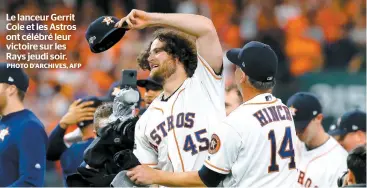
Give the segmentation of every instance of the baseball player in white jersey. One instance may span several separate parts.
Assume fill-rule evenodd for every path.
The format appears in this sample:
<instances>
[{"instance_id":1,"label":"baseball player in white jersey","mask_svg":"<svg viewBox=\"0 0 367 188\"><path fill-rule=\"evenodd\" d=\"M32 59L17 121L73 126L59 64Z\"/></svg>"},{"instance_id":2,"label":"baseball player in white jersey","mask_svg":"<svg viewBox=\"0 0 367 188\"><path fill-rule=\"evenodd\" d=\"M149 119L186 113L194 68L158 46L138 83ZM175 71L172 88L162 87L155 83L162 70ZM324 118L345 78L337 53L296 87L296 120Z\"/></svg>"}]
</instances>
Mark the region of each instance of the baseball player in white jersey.
<instances>
[{"instance_id":1,"label":"baseball player in white jersey","mask_svg":"<svg viewBox=\"0 0 367 188\"><path fill-rule=\"evenodd\" d=\"M153 35L153 39L146 50L139 56L138 61L141 68L150 70L150 75L153 79L163 83L163 93L154 100L136 124L135 135L136 146L134 153L142 164L146 164L168 171L172 170L180 172L198 170L203 164L209 149L210 128L225 117L224 96L224 81L221 76L222 70L222 49L215 29L211 20L200 15L182 14L167 14L149 13L138 10L134 10L117 24L119 28L125 20L128 24L130 29L140 29L153 26L162 26L177 29L159 29Z\"/></svg>"},{"instance_id":2,"label":"baseball player in white jersey","mask_svg":"<svg viewBox=\"0 0 367 188\"><path fill-rule=\"evenodd\" d=\"M297 146L299 149L300 153L299 161L297 165L298 177L296 182L303 187L337 187L337 180L347 169L346 159L348 154L336 140L325 132L322 125L322 120L323 118L321 105L318 99L313 94L306 92L299 92L290 97L287 103L287 105L291 111L295 124L297 135L299 139Z\"/></svg>"},{"instance_id":3,"label":"baseball player in white jersey","mask_svg":"<svg viewBox=\"0 0 367 188\"><path fill-rule=\"evenodd\" d=\"M202 167L199 171L182 173L174 173L161 171L149 168L145 166L138 166L127 173L131 180L139 184L157 184L167 186L203 186L214 187L220 185L226 187L230 186L241 187L292 187L296 186L297 176L296 166L298 161L294 144L296 141L296 135L294 123L290 112L287 106L270 93L275 84L275 77L277 70L278 59L275 53L268 45L254 41L246 44L242 49L232 49L226 53L226 58L237 66L235 78L238 86L242 94L244 103L231 113L227 117L219 126L213 126L208 158Z\"/></svg>"}]
</instances>

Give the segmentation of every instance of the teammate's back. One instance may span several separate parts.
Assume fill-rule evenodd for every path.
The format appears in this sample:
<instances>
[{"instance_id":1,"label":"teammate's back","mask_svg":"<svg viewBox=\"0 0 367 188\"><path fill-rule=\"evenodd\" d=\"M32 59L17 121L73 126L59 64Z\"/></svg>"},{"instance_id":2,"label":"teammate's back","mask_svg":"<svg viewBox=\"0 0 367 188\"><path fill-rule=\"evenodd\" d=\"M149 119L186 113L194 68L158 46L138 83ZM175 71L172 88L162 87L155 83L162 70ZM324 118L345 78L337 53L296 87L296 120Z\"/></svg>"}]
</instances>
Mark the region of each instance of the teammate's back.
<instances>
[{"instance_id":1,"label":"teammate's back","mask_svg":"<svg viewBox=\"0 0 367 188\"><path fill-rule=\"evenodd\" d=\"M241 142L236 144L240 144L241 149L237 152L230 152L232 156L227 156L238 158L232 166L230 178L226 178L223 182L223 186L256 187L291 187L295 186L297 179L295 147L293 147L296 136L293 119L287 106L270 94L262 94L243 104L229 115L224 123L229 125L222 129L231 129L237 133L235 136L233 132L227 135L227 137L231 136L231 139L226 139L226 142ZM207 161L210 163L210 159Z\"/></svg>"}]
</instances>

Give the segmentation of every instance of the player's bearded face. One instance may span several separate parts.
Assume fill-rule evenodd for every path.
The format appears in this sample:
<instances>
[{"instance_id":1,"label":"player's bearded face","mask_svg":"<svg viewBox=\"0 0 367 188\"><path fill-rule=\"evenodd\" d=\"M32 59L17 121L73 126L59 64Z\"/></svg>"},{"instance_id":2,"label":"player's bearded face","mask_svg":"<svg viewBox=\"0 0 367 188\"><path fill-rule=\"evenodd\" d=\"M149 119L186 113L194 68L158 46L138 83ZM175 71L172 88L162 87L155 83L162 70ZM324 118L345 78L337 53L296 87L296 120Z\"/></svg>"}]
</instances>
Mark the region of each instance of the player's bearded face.
<instances>
[{"instance_id":1,"label":"player's bearded face","mask_svg":"<svg viewBox=\"0 0 367 188\"><path fill-rule=\"evenodd\" d=\"M153 79L159 81L163 81L168 78L173 74L176 72L176 65L175 61L169 59L167 60L162 61L164 62L159 63L159 67L152 69L150 75Z\"/></svg>"},{"instance_id":2,"label":"player's bearded face","mask_svg":"<svg viewBox=\"0 0 367 188\"><path fill-rule=\"evenodd\" d=\"M176 62L167 52L163 51L164 43L163 43L157 39L155 40L154 40L151 46L150 55L148 59L150 66L151 70L150 75L154 80L159 81L163 81L168 78L173 74L176 72Z\"/></svg>"},{"instance_id":3,"label":"player's bearded face","mask_svg":"<svg viewBox=\"0 0 367 188\"><path fill-rule=\"evenodd\" d=\"M2 112L6 106L7 104L7 98L5 92L6 87L5 84L0 84L0 114L1 116Z\"/></svg>"}]
</instances>

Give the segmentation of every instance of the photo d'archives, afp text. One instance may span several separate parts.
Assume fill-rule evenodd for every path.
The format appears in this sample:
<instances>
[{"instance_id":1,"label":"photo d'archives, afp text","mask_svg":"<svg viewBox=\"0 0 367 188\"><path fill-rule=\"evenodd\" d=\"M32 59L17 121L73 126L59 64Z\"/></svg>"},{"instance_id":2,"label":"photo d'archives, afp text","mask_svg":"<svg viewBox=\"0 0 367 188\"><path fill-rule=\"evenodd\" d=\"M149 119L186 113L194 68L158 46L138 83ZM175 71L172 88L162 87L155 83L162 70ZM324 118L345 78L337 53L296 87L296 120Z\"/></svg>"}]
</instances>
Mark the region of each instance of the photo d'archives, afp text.
<instances>
[{"instance_id":1,"label":"photo d'archives, afp text","mask_svg":"<svg viewBox=\"0 0 367 188\"><path fill-rule=\"evenodd\" d=\"M27 68L34 69L78 69L82 67L82 64L80 63L69 63L71 64L63 63L30 63L26 64L16 63L9 63L8 65L7 63L7 68L16 68L29 69Z\"/></svg>"}]
</instances>

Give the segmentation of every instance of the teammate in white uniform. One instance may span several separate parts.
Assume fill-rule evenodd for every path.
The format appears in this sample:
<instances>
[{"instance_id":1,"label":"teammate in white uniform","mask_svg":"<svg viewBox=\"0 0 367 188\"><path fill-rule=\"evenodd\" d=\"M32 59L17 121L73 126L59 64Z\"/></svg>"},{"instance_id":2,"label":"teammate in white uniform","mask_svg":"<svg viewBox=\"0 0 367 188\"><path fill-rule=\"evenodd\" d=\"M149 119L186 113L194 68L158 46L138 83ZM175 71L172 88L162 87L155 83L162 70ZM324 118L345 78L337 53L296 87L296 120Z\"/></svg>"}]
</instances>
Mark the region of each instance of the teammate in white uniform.
<instances>
[{"instance_id":1,"label":"teammate in white uniform","mask_svg":"<svg viewBox=\"0 0 367 188\"><path fill-rule=\"evenodd\" d=\"M304 92L299 92L290 97L287 104L292 113L295 124L298 137L300 141L298 145L300 153L300 159L297 165L298 175L297 182L303 187L337 187L337 180L347 169L346 159L348 154L337 141L326 133L323 128L322 123L323 118L321 105L318 99L310 93Z\"/></svg>"},{"instance_id":2,"label":"teammate in white uniform","mask_svg":"<svg viewBox=\"0 0 367 188\"><path fill-rule=\"evenodd\" d=\"M227 58L233 63L237 65L235 78L238 86L242 94L244 103L231 113L229 115L220 126L214 126L210 144L209 155L202 168L197 172L173 173L155 170L144 166L138 166L127 173L131 180L141 184L158 184L168 186L205 186L212 187L220 185L227 187L229 186L242 187L292 187L296 186L297 176L296 166L298 161L296 153L296 149L293 144L296 142L296 135L294 123L290 112L287 106L270 93L275 84L275 77L277 70L278 59L275 53L268 45L258 42L249 42L241 49L233 49L226 53Z\"/></svg>"},{"instance_id":3,"label":"teammate in white uniform","mask_svg":"<svg viewBox=\"0 0 367 188\"><path fill-rule=\"evenodd\" d=\"M215 29L211 20L200 15L182 14L167 14L149 13L134 9L130 14L121 20L117 25L121 26L122 22L127 21L130 29L140 29L153 26L171 27L180 31L162 29L155 32L147 50L143 52L138 59L140 67L151 70L150 75L153 79L163 82L163 93L156 98L141 117L136 125L135 138L136 147L134 153L142 164L147 164L151 166L166 170L173 170L178 172L196 170L200 168L207 156L209 145L209 133L212 126L225 117L224 96L224 81L221 76L222 68L222 49Z\"/></svg>"}]
</instances>

